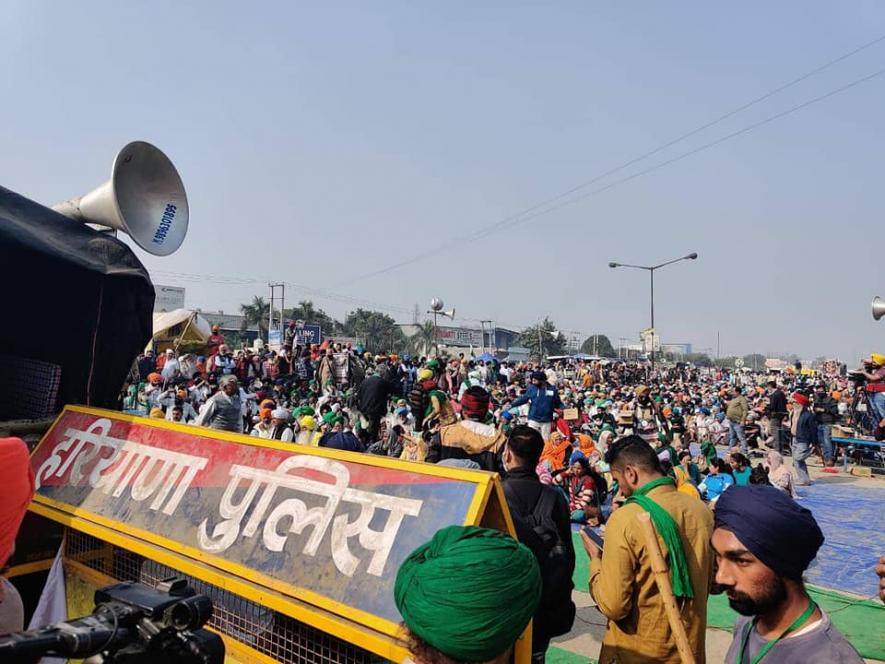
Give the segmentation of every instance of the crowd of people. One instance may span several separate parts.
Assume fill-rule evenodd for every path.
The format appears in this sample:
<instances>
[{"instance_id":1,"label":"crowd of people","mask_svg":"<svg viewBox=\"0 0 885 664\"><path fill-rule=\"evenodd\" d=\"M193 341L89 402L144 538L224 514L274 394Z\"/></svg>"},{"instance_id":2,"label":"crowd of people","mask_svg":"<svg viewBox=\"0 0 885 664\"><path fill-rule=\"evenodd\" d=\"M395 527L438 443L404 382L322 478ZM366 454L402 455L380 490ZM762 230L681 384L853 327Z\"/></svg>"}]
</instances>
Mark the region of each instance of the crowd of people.
<instances>
[{"instance_id":1,"label":"crowd of people","mask_svg":"<svg viewBox=\"0 0 885 664\"><path fill-rule=\"evenodd\" d=\"M385 454L415 461L438 461L453 457L476 462L486 470L500 470L501 441L516 424L525 423L539 431L547 444L538 471L544 481L567 488L574 511L597 520L595 487L605 484L602 456L611 440L634 432L654 447L679 481L714 501L727 486L767 481L795 496L795 487L810 484L806 460L816 454L826 467L837 462L831 430L846 419L855 389L866 389L875 423L885 423L885 407L878 403L885 391L885 356L871 355L865 388L840 375L810 380L796 373L774 376L679 366L649 373L646 365L622 362L583 362L548 365L475 360L464 356L423 358L368 353L361 349L332 344L232 351L216 330L206 355L148 352L140 356L121 397L121 408L152 417L295 443ZM720 459L715 446L727 446L731 453ZM792 474L784 463L784 456L792 456Z\"/></svg>"},{"instance_id":2,"label":"crowd of people","mask_svg":"<svg viewBox=\"0 0 885 664\"><path fill-rule=\"evenodd\" d=\"M668 553L674 589L696 660L703 662L707 596L713 588L727 593L732 607L754 620L737 624L731 655L736 661L755 661L774 647L781 661L861 661L803 589L802 574L824 540L811 513L797 505L798 488L811 483L806 461L815 454L825 468L836 463L831 428L847 419L855 390L867 390L875 425L885 426L885 409L877 400L885 391L885 357L873 354L865 368L866 387L841 375L814 379L792 371L776 376L679 365L651 371L647 364L615 361L509 363L461 356L417 357L367 353L361 348L328 343L302 347L290 335L279 352L266 348L232 351L216 329L206 355L148 352L139 357L121 398L123 409L166 420L286 442L499 472L520 542L529 550L541 573L505 574L525 602L515 609L521 627L533 616L533 657L542 662L551 638L569 632L576 612L571 596L575 555L570 534L572 523L605 531L605 554L585 531L582 536L590 559L590 590L600 611L609 619L600 662L680 661L634 515L648 511ZM510 651L475 642L454 644L438 608L424 606L421 618L407 594L421 573L402 566L396 599L411 635L413 652L436 652L434 661L486 661ZM427 547L481 554L480 549L513 547L486 532L457 529L439 534ZM448 579L435 579L433 592L424 580L422 603L434 592L451 593ZM499 645L513 646L513 626ZM433 556L420 562L429 570Z\"/></svg>"}]
</instances>

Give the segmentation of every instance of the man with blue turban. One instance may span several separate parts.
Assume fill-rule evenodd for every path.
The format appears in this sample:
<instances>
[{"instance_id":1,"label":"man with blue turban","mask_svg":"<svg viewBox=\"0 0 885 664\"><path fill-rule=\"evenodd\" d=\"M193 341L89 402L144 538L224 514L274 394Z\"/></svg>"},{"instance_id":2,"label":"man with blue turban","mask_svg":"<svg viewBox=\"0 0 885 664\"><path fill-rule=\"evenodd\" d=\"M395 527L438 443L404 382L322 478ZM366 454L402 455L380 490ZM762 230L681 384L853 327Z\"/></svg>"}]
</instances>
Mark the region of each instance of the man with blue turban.
<instances>
[{"instance_id":1,"label":"man with blue turban","mask_svg":"<svg viewBox=\"0 0 885 664\"><path fill-rule=\"evenodd\" d=\"M818 662L860 663L864 661L807 593L802 576L824 541L824 537L811 512L800 506L784 492L767 485L734 486L722 494L716 506L712 542L717 562L716 582L724 588L731 607L743 616L736 622L733 641L724 661L729 663L754 664L764 660L765 664L810 664Z\"/></svg>"}]
</instances>

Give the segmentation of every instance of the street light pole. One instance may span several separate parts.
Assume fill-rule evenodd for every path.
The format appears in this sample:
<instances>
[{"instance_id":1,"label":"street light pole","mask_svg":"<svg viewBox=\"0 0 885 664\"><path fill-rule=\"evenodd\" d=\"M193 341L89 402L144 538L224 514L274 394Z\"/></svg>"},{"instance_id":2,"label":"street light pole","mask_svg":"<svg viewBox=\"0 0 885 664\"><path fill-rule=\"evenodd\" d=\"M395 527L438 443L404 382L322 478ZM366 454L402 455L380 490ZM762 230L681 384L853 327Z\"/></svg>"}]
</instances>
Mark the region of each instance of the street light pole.
<instances>
[{"instance_id":1,"label":"street light pole","mask_svg":"<svg viewBox=\"0 0 885 664\"><path fill-rule=\"evenodd\" d=\"M651 370L654 371L655 365L655 332L654 309L654 270L657 268L652 268L649 270L650 278L650 291L651 325Z\"/></svg>"},{"instance_id":2,"label":"street light pole","mask_svg":"<svg viewBox=\"0 0 885 664\"><path fill-rule=\"evenodd\" d=\"M609 267L613 269L620 267L645 270L649 272L650 276L650 300L651 346L650 358L651 362L651 371L655 370L655 338L656 334L654 316L654 272L659 269L668 265L685 260L697 260L698 254L694 252L685 256L652 266L648 266L610 262Z\"/></svg>"}]
</instances>

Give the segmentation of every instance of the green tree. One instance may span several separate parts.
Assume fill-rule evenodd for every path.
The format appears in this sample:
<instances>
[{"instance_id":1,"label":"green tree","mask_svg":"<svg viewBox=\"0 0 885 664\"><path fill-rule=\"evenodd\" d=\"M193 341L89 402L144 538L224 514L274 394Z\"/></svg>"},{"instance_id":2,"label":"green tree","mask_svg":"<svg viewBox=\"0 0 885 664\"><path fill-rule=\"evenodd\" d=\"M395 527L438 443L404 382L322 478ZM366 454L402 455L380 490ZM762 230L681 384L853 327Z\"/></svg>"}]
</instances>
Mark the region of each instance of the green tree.
<instances>
[{"instance_id":1,"label":"green tree","mask_svg":"<svg viewBox=\"0 0 885 664\"><path fill-rule=\"evenodd\" d=\"M529 348L533 358L541 360L545 357L552 355L565 355L566 339L557 329L553 322L546 317L537 325L526 328L520 334L518 338L519 345Z\"/></svg>"},{"instance_id":2,"label":"green tree","mask_svg":"<svg viewBox=\"0 0 885 664\"><path fill-rule=\"evenodd\" d=\"M714 359L713 362L714 366L721 368L725 368L734 369L735 365L735 360L738 358L734 356L727 356Z\"/></svg>"},{"instance_id":3,"label":"green tree","mask_svg":"<svg viewBox=\"0 0 885 664\"><path fill-rule=\"evenodd\" d=\"M765 371L765 356L756 353L746 355L742 358L744 362L744 366L757 371Z\"/></svg>"},{"instance_id":4,"label":"green tree","mask_svg":"<svg viewBox=\"0 0 885 664\"><path fill-rule=\"evenodd\" d=\"M244 304L240 306L240 311L244 318L244 328L249 325L257 325L259 330L259 335L264 341L268 341L268 318L270 309L270 305L263 297L255 296L250 304Z\"/></svg>"},{"instance_id":5,"label":"green tree","mask_svg":"<svg viewBox=\"0 0 885 664\"><path fill-rule=\"evenodd\" d=\"M423 323L419 323L417 331L407 339L407 350L414 355L428 355L433 351L436 342L435 335L436 330L432 321L424 321Z\"/></svg>"},{"instance_id":6,"label":"green tree","mask_svg":"<svg viewBox=\"0 0 885 664\"><path fill-rule=\"evenodd\" d=\"M366 350L372 353L387 352L400 352L406 347L406 338L398 324L388 315L377 311L358 309L356 311L349 313L341 327L342 332L347 336L351 336L364 341Z\"/></svg>"},{"instance_id":7,"label":"green tree","mask_svg":"<svg viewBox=\"0 0 885 664\"><path fill-rule=\"evenodd\" d=\"M601 357L612 358L617 357L617 353L614 348L609 339L606 335L599 334L589 336L583 343L580 349L582 353L601 356Z\"/></svg>"},{"instance_id":8,"label":"green tree","mask_svg":"<svg viewBox=\"0 0 885 664\"><path fill-rule=\"evenodd\" d=\"M289 308L283 310L283 317L285 321L294 320L301 320L308 323L320 325L322 332L324 338L336 335L341 325L324 311L314 306L313 302L309 300L305 300L298 303L296 307Z\"/></svg>"}]
</instances>

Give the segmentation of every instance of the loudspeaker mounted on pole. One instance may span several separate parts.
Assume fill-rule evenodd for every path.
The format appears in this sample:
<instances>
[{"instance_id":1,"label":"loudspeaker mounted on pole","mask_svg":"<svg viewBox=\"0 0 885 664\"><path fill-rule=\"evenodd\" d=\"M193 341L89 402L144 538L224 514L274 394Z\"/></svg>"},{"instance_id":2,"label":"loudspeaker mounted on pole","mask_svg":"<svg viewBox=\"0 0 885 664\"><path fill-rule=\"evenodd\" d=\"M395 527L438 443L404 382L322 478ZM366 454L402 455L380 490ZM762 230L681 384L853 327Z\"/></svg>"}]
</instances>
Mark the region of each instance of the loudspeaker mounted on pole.
<instances>
[{"instance_id":1,"label":"loudspeaker mounted on pole","mask_svg":"<svg viewBox=\"0 0 885 664\"><path fill-rule=\"evenodd\" d=\"M871 306L873 318L876 320L878 320L885 316L885 300L881 299L881 298L877 296L873 298Z\"/></svg>"},{"instance_id":2,"label":"loudspeaker mounted on pole","mask_svg":"<svg viewBox=\"0 0 885 664\"><path fill-rule=\"evenodd\" d=\"M136 141L123 146L115 158L110 179L89 193L56 205L52 209L76 221L108 227L125 232L142 249L154 255L163 256L171 254L180 247L187 233L189 212L186 194L181 178L171 160L158 148L146 142Z\"/></svg>"}]
</instances>

